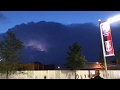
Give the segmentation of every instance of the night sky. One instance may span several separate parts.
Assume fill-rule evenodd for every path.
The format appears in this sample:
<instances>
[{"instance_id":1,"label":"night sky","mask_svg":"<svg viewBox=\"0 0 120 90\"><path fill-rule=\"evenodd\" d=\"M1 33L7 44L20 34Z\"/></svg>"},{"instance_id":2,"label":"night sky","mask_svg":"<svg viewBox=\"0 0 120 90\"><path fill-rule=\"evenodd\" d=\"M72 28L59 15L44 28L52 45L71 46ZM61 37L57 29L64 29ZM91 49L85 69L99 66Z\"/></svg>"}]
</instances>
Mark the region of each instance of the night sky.
<instances>
[{"instance_id":1,"label":"night sky","mask_svg":"<svg viewBox=\"0 0 120 90\"><path fill-rule=\"evenodd\" d=\"M4 33L5 32L10 28L15 27L13 26L18 25L22 23L27 23L32 21L34 22L38 22L43 20L48 21L58 22L66 25L69 24L78 23L76 24L80 23L84 23L91 22L96 24L97 26L98 24L98 19L101 19L103 21L107 20L109 18L114 16L115 15L120 14L120 11L0 11L0 33Z\"/></svg>"}]
</instances>

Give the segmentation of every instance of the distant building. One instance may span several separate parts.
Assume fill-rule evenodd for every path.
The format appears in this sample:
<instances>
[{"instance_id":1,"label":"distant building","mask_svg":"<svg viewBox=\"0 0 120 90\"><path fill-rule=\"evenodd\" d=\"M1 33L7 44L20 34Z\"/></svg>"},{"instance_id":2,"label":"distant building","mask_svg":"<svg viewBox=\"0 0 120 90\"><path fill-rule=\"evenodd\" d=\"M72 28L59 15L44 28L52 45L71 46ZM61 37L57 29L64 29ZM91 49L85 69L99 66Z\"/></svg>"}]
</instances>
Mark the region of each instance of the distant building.
<instances>
[{"instance_id":1,"label":"distant building","mask_svg":"<svg viewBox=\"0 0 120 90\"><path fill-rule=\"evenodd\" d=\"M101 69L105 69L104 64L103 62L103 66L101 63L97 62L88 62L87 61L86 66L87 67L83 68L80 69L89 70ZM107 64L107 69L110 70L120 70L120 64Z\"/></svg>"},{"instance_id":2,"label":"distant building","mask_svg":"<svg viewBox=\"0 0 120 90\"><path fill-rule=\"evenodd\" d=\"M51 65L44 65L44 70L54 70L55 69L55 65L53 64Z\"/></svg>"},{"instance_id":3,"label":"distant building","mask_svg":"<svg viewBox=\"0 0 120 90\"><path fill-rule=\"evenodd\" d=\"M107 65L107 69L110 70L120 70L120 64L114 64L110 65Z\"/></svg>"},{"instance_id":4,"label":"distant building","mask_svg":"<svg viewBox=\"0 0 120 90\"><path fill-rule=\"evenodd\" d=\"M38 62L32 62L34 63L30 63L24 64L23 70L44 70L44 65Z\"/></svg>"},{"instance_id":5,"label":"distant building","mask_svg":"<svg viewBox=\"0 0 120 90\"><path fill-rule=\"evenodd\" d=\"M34 70L44 70L44 65L38 62L34 62Z\"/></svg>"},{"instance_id":6,"label":"distant building","mask_svg":"<svg viewBox=\"0 0 120 90\"><path fill-rule=\"evenodd\" d=\"M99 62L88 62L87 61L86 66L85 68L80 68L83 70L92 70L99 69L103 69L103 68Z\"/></svg>"},{"instance_id":7,"label":"distant building","mask_svg":"<svg viewBox=\"0 0 120 90\"><path fill-rule=\"evenodd\" d=\"M54 70L55 66L53 64L51 65L44 65L38 62L35 62L31 63L25 64L23 70Z\"/></svg>"},{"instance_id":8,"label":"distant building","mask_svg":"<svg viewBox=\"0 0 120 90\"><path fill-rule=\"evenodd\" d=\"M25 64L21 63L0 63L0 65L11 65L9 66L16 64L17 65L18 64L22 66L23 67L19 67L15 70L54 70L55 68L54 64L50 65L44 65L38 62L34 62Z\"/></svg>"}]
</instances>

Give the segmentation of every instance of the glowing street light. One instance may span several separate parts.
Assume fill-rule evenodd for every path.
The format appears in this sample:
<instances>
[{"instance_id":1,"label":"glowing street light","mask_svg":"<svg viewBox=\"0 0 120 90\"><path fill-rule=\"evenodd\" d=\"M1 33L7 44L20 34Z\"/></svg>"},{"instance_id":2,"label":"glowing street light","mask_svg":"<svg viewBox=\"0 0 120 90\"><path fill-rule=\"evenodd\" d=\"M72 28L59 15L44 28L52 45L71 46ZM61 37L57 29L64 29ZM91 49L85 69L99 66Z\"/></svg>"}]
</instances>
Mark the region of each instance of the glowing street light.
<instances>
[{"instance_id":1,"label":"glowing street light","mask_svg":"<svg viewBox=\"0 0 120 90\"><path fill-rule=\"evenodd\" d=\"M106 57L110 56L114 56L114 50L112 42L111 30L110 29L110 24L115 22L120 21L120 15L117 15L113 17L108 19L107 21L102 23L100 19L98 20L100 28L101 37L102 43L103 55L104 59L104 63L106 74L106 78L108 78L107 74L107 70Z\"/></svg>"},{"instance_id":2,"label":"glowing street light","mask_svg":"<svg viewBox=\"0 0 120 90\"><path fill-rule=\"evenodd\" d=\"M58 66L58 70L60 70L60 66Z\"/></svg>"},{"instance_id":3,"label":"glowing street light","mask_svg":"<svg viewBox=\"0 0 120 90\"><path fill-rule=\"evenodd\" d=\"M96 64L99 64L97 61Z\"/></svg>"},{"instance_id":4,"label":"glowing street light","mask_svg":"<svg viewBox=\"0 0 120 90\"><path fill-rule=\"evenodd\" d=\"M108 19L107 22L110 24L115 22L120 21L120 15L117 15L113 17Z\"/></svg>"}]
</instances>

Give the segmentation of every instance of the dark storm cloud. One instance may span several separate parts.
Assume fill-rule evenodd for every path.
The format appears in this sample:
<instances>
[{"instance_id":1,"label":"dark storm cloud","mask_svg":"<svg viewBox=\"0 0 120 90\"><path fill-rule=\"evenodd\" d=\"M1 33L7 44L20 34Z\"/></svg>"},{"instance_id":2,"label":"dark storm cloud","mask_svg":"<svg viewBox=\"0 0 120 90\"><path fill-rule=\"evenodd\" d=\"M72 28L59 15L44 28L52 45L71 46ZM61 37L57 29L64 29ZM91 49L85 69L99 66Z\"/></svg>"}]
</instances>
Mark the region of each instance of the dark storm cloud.
<instances>
[{"instance_id":1,"label":"dark storm cloud","mask_svg":"<svg viewBox=\"0 0 120 90\"><path fill-rule=\"evenodd\" d=\"M98 61L99 54L100 50L100 45L101 41L100 38L100 34L99 27L98 27L91 23L79 24L63 25L59 23L42 21L37 23L31 22L27 24L23 24L19 25L16 26L11 29L12 30L16 33L17 37L21 39L26 47L24 51L24 57L23 61L25 62L29 62L38 61L44 64L54 64L58 66L59 65L61 66L64 62L65 64L65 57L67 57L67 51L69 50L69 46L71 46L74 42L78 42L78 44L82 46L82 50L83 54L88 62L94 61ZM115 35L114 33L113 37Z\"/></svg>"}]
</instances>

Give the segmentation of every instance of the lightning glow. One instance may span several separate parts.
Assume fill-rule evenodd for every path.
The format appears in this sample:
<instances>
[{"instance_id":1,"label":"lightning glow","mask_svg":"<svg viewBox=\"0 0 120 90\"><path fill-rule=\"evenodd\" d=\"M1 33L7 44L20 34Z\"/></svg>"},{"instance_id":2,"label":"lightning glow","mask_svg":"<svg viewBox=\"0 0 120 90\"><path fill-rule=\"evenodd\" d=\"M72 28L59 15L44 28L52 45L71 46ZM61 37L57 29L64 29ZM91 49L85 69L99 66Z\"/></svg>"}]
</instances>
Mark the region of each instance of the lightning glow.
<instances>
[{"instance_id":1,"label":"lightning glow","mask_svg":"<svg viewBox=\"0 0 120 90\"><path fill-rule=\"evenodd\" d=\"M46 46L42 43L41 43L38 41L32 40L28 42L24 45L27 47L31 46L32 48L38 50L39 51L43 51L47 52Z\"/></svg>"}]
</instances>

